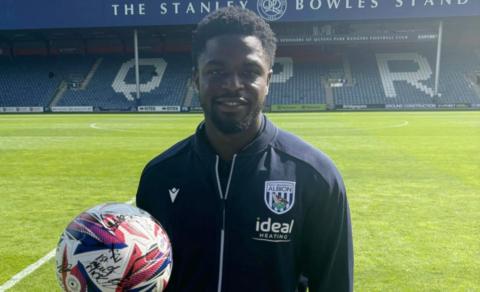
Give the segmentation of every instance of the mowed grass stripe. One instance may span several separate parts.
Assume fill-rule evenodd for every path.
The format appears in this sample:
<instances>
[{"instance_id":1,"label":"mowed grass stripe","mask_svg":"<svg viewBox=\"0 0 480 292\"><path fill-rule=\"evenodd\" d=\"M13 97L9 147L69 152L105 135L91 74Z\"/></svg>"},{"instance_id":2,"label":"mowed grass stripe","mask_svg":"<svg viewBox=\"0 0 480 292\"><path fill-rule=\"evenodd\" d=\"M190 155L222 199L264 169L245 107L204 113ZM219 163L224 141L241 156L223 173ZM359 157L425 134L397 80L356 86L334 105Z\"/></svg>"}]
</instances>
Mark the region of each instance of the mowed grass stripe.
<instances>
[{"instance_id":1,"label":"mowed grass stripe","mask_svg":"<svg viewBox=\"0 0 480 292\"><path fill-rule=\"evenodd\" d=\"M3 202L0 209L5 218L0 235L0 240L5 243L0 247L0 283L4 282L22 269L40 258L55 246L59 235L69 220L81 211L96 204L108 201L126 201L135 193L139 175L145 163L154 155L168 146L170 142L162 138L156 139L157 133L170 132L168 138L183 135L170 124L162 122L151 124L152 116L91 116L75 115L62 117L38 115L40 116L27 116L10 116L16 120L9 122L4 120L0 125L0 159L2 163L0 170L0 188ZM101 120L103 124L114 127L124 127L127 121L132 119L138 129L149 132L139 138L135 136L120 136L116 133L106 133L88 127L90 120ZM147 152L145 148L149 148L151 152Z\"/></svg>"},{"instance_id":2,"label":"mowed grass stripe","mask_svg":"<svg viewBox=\"0 0 480 292\"><path fill-rule=\"evenodd\" d=\"M365 236L364 244L368 245L368 252L357 252L357 265L367 269L361 269L361 273L357 273L357 279L375 284L372 272L378 273L381 280L389 275L395 277L395 282L399 283L398 289L404 291L430 290L431 282L439 282L439 286L449 283L462 283L468 287L476 287L475 273L479 270L472 266L470 259L475 257L476 251L469 245L478 241L474 236L478 220L478 187L464 183L466 179L476 176L479 172L463 173L456 171L454 165L475 165L472 161L479 153L459 150L461 158L449 169L439 166L450 163L449 158L457 153L445 140L449 135L448 131L437 135L433 128L428 137L418 131L423 131L423 127L417 119L410 124L412 128L399 131L375 132L366 147L376 145L370 154L360 150L361 155L369 154L370 159L351 160L355 165L350 165L346 180L350 182L349 187L355 189L355 199L362 197L362 204L357 206L357 212L361 212L360 217L369 218L369 229L360 230ZM466 139L464 145L478 144L478 136L474 140ZM460 219L464 216L476 221L465 222ZM464 206L465 198L473 204ZM458 262L471 263L463 267ZM359 148L360 141L352 149ZM353 224L363 221L357 218ZM357 251L365 247L357 245ZM471 237L463 241L464 236ZM463 238L455 241L451 238ZM371 177L365 180L370 172ZM383 164L375 163L380 160ZM445 129L443 125L436 125ZM391 273L398 269L398 273ZM470 146L463 147L468 150ZM376 214L376 218L371 215Z\"/></svg>"},{"instance_id":3,"label":"mowed grass stripe","mask_svg":"<svg viewBox=\"0 0 480 292\"><path fill-rule=\"evenodd\" d=\"M356 291L476 290L478 285L480 255L478 231L480 203L479 178L480 112L423 112L395 113L354 113L268 114L277 124L299 135L331 156L343 173L348 190L354 229L356 264ZM19 271L40 258L55 246L61 232L68 222L81 211L93 205L107 201L126 201L135 193L139 175L145 163L167 147L193 132L201 116L197 115L10 115L0 116L0 191L2 198L0 209L5 218L0 225L0 239L4 243L0 248L0 283L3 283ZM51 261L15 286L11 291L58 291L54 275L55 265ZM92 122L103 130L90 128Z\"/></svg>"}]
</instances>

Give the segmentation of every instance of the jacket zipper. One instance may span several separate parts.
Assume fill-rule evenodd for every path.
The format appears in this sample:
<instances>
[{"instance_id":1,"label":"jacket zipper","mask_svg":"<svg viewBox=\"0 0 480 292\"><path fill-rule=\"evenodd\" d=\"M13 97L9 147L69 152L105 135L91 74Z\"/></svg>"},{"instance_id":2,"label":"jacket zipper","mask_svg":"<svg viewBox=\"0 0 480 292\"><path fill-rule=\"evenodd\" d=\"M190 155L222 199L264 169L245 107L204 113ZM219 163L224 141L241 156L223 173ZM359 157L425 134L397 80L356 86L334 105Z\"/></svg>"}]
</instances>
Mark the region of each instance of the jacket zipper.
<instances>
[{"instance_id":1,"label":"jacket zipper","mask_svg":"<svg viewBox=\"0 0 480 292\"><path fill-rule=\"evenodd\" d=\"M228 196L230 185L231 180L236 158L236 153L233 156L231 165L225 193L223 193L218 169L219 165L219 159L220 159L218 155L216 155L216 160L215 169L217 185L218 190L219 194L222 204L222 223L221 234L220 244L219 267L219 271L217 291L220 292L222 291L223 266L224 249L225 231L225 209L226 201Z\"/></svg>"}]
</instances>

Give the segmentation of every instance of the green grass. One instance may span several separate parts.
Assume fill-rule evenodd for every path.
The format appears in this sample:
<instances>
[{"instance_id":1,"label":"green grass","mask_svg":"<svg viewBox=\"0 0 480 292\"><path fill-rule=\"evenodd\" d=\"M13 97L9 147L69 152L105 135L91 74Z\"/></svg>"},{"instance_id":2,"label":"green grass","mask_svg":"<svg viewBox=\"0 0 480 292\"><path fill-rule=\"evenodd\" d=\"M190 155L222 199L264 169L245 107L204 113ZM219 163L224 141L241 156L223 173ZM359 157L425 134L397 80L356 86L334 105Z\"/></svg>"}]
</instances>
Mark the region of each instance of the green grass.
<instances>
[{"instance_id":1,"label":"green grass","mask_svg":"<svg viewBox=\"0 0 480 292\"><path fill-rule=\"evenodd\" d=\"M345 179L352 215L355 252L355 291L473 291L480 288L480 112L391 112L385 113L356 113L270 114L271 119L284 129L290 130L324 151L335 160ZM84 209L106 201L128 201L134 196L140 174L146 162L172 144L193 132L201 115L106 115L0 115L0 243L0 285L54 248L61 232L72 218ZM11 291L57 291L53 259L15 286Z\"/></svg>"}]
</instances>

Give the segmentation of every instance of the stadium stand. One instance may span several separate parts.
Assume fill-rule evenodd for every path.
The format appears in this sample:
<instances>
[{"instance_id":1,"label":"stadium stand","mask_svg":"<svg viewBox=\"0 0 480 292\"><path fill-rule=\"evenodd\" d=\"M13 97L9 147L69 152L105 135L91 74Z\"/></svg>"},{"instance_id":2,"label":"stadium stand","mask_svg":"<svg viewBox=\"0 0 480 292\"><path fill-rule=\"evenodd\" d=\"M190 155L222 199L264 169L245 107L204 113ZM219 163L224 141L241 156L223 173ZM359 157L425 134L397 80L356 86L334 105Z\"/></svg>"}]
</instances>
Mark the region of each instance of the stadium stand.
<instances>
[{"instance_id":1,"label":"stadium stand","mask_svg":"<svg viewBox=\"0 0 480 292\"><path fill-rule=\"evenodd\" d=\"M19 57L12 59L8 58L0 59L0 89L0 106L4 107L25 106L31 107L36 106L44 106L48 105L50 101L61 81L61 77L52 66L52 59L48 57Z\"/></svg>"},{"instance_id":2,"label":"stadium stand","mask_svg":"<svg viewBox=\"0 0 480 292\"><path fill-rule=\"evenodd\" d=\"M479 83L474 79L475 72L480 72L480 57L472 51L466 50L461 51L457 50L447 49L444 53L445 62L442 63L442 72L440 84L440 91L442 95L439 99L439 103L480 103L480 98L478 94L477 95Z\"/></svg>"},{"instance_id":3,"label":"stadium stand","mask_svg":"<svg viewBox=\"0 0 480 292\"><path fill-rule=\"evenodd\" d=\"M470 52L446 51L441 66L441 72L439 86L440 96L436 97L434 93L434 51L418 48L413 51L382 52L376 53L374 51L352 52L347 53L352 70L352 86L335 87L333 90L336 104L364 104L368 105L375 104L419 104L442 103L478 103L480 100L467 76L480 69L480 65L477 58Z\"/></svg>"},{"instance_id":4,"label":"stadium stand","mask_svg":"<svg viewBox=\"0 0 480 292\"><path fill-rule=\"evenodd\" d=\"M41 41L18 41L13 44L13 51L15 56L30 56L37 55L44 56L48 55L48 51L46 43Z\"/></svg>"},{"instance_id":5,"label":"stadium stand","mask_svg":"<svg viewBox=\"0 0 480 292\"><path fill-rule=\"evenodd\" d=\"M191 75L191 64L189 55L181 54L170 54L163 57L167 65L165 72L161 81L162 82L158 88L148 94L143 93L140 102L143 105L181 105L188 89L188 81ZM133 71L132 72L132 82L134 80Z\"/></svg>"},{"instance_id":6,"label":"stadium stand","mask_svg":"<svg viewBox=\"0 0 480 292\"><path fill-rule=\"evenodd\" d=\"M335 101L335 104L379 104L383 103L384 99L383 87L381 82L380 75L376 67L376 63L372 62L373 56L370 51L364 51L357 50L346 55L346 58L350 65L352 76L352 80L348 80L346 85L332 88Z\"/></svg>"},{"instance_id":7,"label":"stadium stand","mask_svg":"<svg viewBox=\"0 0 480 292\"><path fill-rule=\"evenodd\" d=\"M281 58L277 58L274 68L274 73L272 77L269 95L268 98L268 104L314 104L325 103L325 89L323 88L322 79L326 72L322 65L318 63L296 63L292 58L285 57Z\"/></svg>"},{"instance_id":8,"label":"stadium stand","mask_svg":"<svg viewBox=\"0 0 480 292\"><path fill-rule=\"evenodd\" d=\"M81 80L80 85L66 91L64 95L57 104L59 106L91 106L101 108L116 110L124 110L136 105L134 103L129 101L119 94L115 94L111 86L112 82L119 69L119 65L125 58L121 57L109 56L104 58L98 57L94 57L94 62L88 71L83 72L84 79ZM93 76L91 79L86 76ZM93 66L93 64L97 64L97 66Z\"/></svg>"},{"instance_id":9,"label":"stadium stand","mask_svg":"<svg viewBox=\"0 0 480 292\"><path fill-rule=\"evenodd\" d=\"M319 62L314 63L310 62L295 62L291 57L278 57L275 62L267 101L267 105L278 104L282 105L299 104L325 104L325 89L322 81L327 74L327 69ZM198 97L192 98L192 106L199 106Z\"/></svg>"},{"instance_id":10,"label":"stadium stand","mask_svg":"<svg viewBox=\"0 0 480 292\"><path fill-rule=\"evenodd\" d=\"M184 96L187 90L187 82L190 75L190 62L188 56L172 54L161 58L144 58L140 59L140 82L141 100L136 100L135 72L133 59L122 56L105 56L101 58L101 63L88 84L81 88L68 90L58 104L60 106L93 106L101 109L124 110L129 110L138 105L181 105Z\"/></svg>"},{"instance_id":11,"label":"stadium stand","mask_svg":"<svg viewBox=\"0 0 480 292\"><path fill-rule=\"evenodd\" d=\"M334 58L319 55L299 56L287 51L276 59L267 105L313 104L360 105L411 104L439 104L480 103L477 75L480 70L480 55L473 50L444 49L439 86L440 96L434 96L435 51L431 47L411 46L398 48L373 48L367 47L343 50ZM199 106L198 101L190 89L191 63L189 55L184 53L151 54L140 59L140 80L141 100L136 99L134 59L124 54L107 54L99 55L63 54L44 56L20 56L0 58L0 106L91 106L99 110L134 110L138 106ZM61 48L76 47L72 42L58 42L55 47L58 53Z\"/></svg>"},{"instance_id":12,"label":"stadium stand","mask_svg":"<svg viewBox=\"0 0 480 292\"><path fill-rule=\"evenodd\" d=\"M323 1L301 1L296 4L282 7L286 11L263 15L255 1L245 1L245 5L269 21L279 41L267 103L271 110L303 110L385 108L397 109L412 108L480 108L480 45L478 1L455 1L428 1L431 7L416 10L414 2L407 6L405 1L389 1L393 3L365 5L362 1L350 7L349 1L328 1L324 6L333 9L320 9ZM24 17L14 11L37 12L24 1L7 1L0 23L0 112L55 111L57 107L65 107L66 111L84 110L107 111L163 110L198 110L199 102L191 83L191 33L200 17L222 1L194 1L186 5L180 3L162 3L161 9L151 10L147 14L143 4L107 5L107 9L91 9L94 14L83 15L51 1L35 10L45 10L41 17ZM140 58L139 79L140 99L137 98L136 78L133 58L136 47ZM437 49L442 49L438 88L435 88ZM75 16L58 18L58 11ZM15 107L41 107L38 109L15 109ZM105 3L81 3L93 7Z\"/></svg>"},{"instance_id":13,"label":"stadium stand","mask_svg":"<svg viewBox=\"0 0 480 292\"><path fill-rule=\"evenodd\" d=\"M86 53L85 43L81 40L71 39L55 39L50 41L49 46L49 50L51 55L70 54L75 54L82 55Z\"/></svg>"},{"instance_id":14,"label":"stadium stand","mask_svg":"<svg viewBox=\"0 0 480 292\"><path fill-rule=\"evenodd\" d=\"M11 50L9 44L5 42L0 42L0 58L8 57L11 56Z\"/></svg>"}]
</instances>

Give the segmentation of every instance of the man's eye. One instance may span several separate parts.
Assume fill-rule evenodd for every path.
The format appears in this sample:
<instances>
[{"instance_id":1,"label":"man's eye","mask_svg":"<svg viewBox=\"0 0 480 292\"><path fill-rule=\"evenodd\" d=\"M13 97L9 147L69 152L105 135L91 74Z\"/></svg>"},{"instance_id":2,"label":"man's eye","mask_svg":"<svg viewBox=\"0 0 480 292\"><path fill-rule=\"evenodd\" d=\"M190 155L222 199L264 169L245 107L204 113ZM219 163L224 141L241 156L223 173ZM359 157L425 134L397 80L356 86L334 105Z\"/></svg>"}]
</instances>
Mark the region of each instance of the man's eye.
<instances>
[{"instance_id":1,"label":"man's eye","mask_svg":"<svg viewBox=\"0 0 480 292\"><path fill-rule=\"evenodd\" d=\"M256 77L260 75L260 73L254 70L247 70L243 72L243 75L247 77Z\"/></svg>"},{"instance_id":2,"label":"man's eye","mask_svg":"<svg viewBox=\"0 0 480 292\"><path fill-rule=\"evenodd\" d=\"M207 73L210 75L215 76L223 74L223 71L221 70L216 69L212 70L209 70Z\"/></svg>"}]
</instances>

